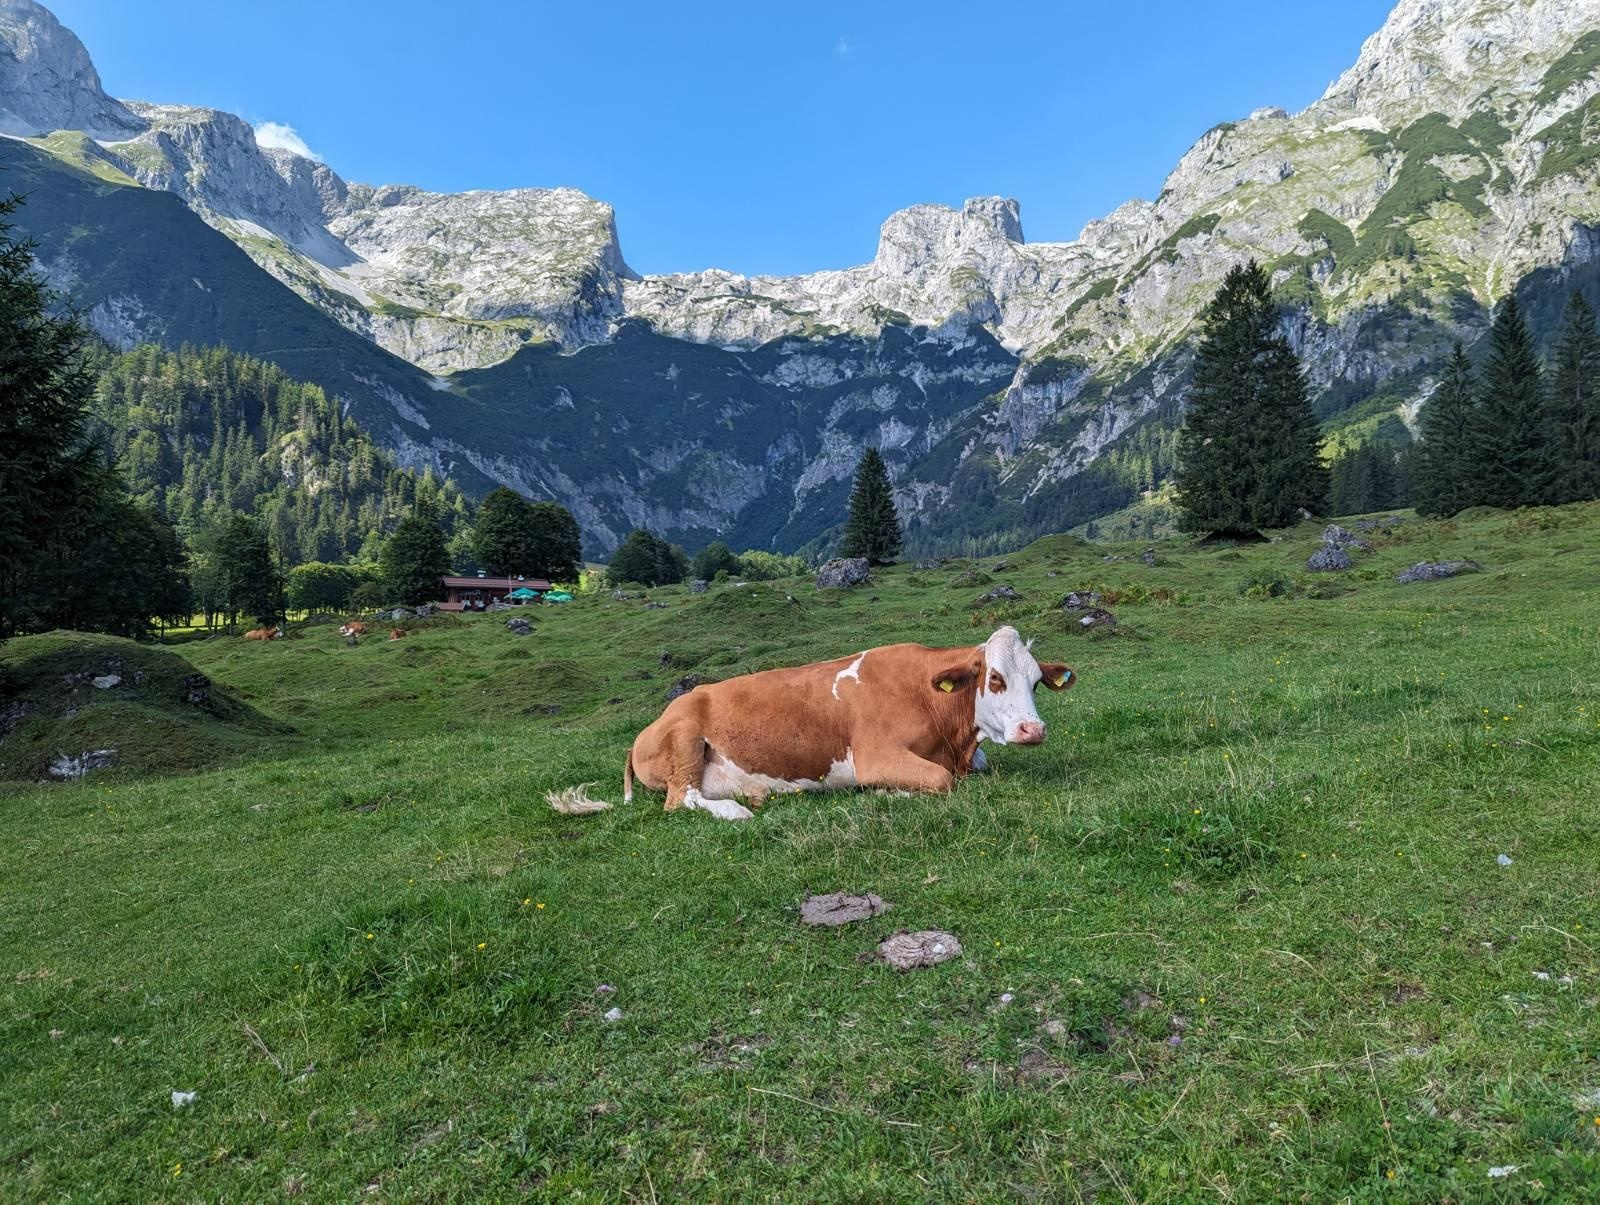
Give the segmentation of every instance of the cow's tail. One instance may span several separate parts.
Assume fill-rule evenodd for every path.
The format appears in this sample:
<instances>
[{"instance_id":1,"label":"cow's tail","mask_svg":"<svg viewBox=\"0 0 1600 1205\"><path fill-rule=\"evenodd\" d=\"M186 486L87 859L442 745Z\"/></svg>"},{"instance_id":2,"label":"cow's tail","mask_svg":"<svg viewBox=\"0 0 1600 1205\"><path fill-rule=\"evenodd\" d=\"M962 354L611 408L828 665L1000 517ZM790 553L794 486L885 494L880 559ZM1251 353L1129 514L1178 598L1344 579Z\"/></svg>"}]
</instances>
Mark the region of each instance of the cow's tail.
<instances>
[{"instance_id":1,"label":"cow's tail","mask_svg":"<svg viewBox=\"0 0 1600 1205\"><path fill-rule=\"evenodd\" d=\"M608 801L591 798L587 792L587 788L595 783L584 783L576 786L546 792L546 800L551 809L563 815L582 815L611 809L611 805Z\"/></svg>"},{"instance_id":2,"label":"cow's tail","mask_svg":"<svg viewBox=\"0 0 1600 1205\"><path fill-rule=\"evenodd\" d=\"M632 749L631 746L625 761L624 778L624 802L630 804L633 800L634 774L632 760Z\"/></svg>"}]
</instances>

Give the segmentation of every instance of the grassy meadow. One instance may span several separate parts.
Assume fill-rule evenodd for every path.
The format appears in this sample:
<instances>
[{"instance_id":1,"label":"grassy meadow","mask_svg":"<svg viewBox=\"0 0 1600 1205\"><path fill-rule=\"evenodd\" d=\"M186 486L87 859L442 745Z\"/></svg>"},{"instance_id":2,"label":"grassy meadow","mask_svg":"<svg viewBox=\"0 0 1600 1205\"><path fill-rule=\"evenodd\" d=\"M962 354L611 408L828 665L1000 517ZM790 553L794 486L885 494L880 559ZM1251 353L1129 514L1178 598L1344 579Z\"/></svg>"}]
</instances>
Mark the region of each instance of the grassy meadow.
<instances>
[{"instance_id":1,"label":"grassy meadow","mask_svg":"<svg viewBox=\"0 0 1600 1205\"><path fill-rule=\"evenodd\" d=\"M0 647L5 687L42 702L0 745L0 1085L0 1200L315 1200L1583 1200L1600 1187L1600 504L1394 526L1346 574L1305 574L1317 527L1231 551L1166 541L1149 567L1134 546L1052 537L1008 557L879 571L874 585L831 596L798 581L651 591L665 610L595 595L533 613L535 634L513 637L495 615L418 623L407 640L346 647L329 625L269 645L224 638L161 649L56 633ZM661 810L657 794L593 817L552 813L543 793L579 782L618 802L624 750L683 673L717 678L896 642L975 643L1004 621L1079 671L1077 689L1038 698L1051 734L1042 748L987 748L993 769L940 798L849 792L775 798L747 824ZM869 955L899 928L953 931L964 953L932 969L896 973ZM808 892L878 892L894 911L841 929L803 928L796 908ZM73 784L38 784L40 759L93 742L128 750L121 764ZM62 696L62 674L111 660L143 667L141 684ZM1084 632L1058 599L1087 586L1105 591L1116 631ZM1402 587L1392 575L1419 559L1476 558L1481 573ZM211 709L187 706L174 685L195 671L211 679ZM1001 582L1025 596L999 606L975 600Z\"/></svg>"}]
</instances>

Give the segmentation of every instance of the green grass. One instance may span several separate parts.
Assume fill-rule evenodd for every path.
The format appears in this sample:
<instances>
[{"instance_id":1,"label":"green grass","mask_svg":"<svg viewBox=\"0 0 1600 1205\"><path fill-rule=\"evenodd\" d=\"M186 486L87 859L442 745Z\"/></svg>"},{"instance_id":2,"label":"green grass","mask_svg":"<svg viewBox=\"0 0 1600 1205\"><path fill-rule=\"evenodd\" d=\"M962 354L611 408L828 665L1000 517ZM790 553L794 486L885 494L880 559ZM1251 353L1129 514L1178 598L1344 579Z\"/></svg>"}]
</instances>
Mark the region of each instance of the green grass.
<instances>
[{"instance_id":1,"label":"green grass","mask_svg":"<svg viewBox=\"0 0 1600 1205\"><path fill-rule=\"evenodd\" d=\"M882 570L873 586L832 598L796 581L656 592L666 611L594 596L537 613L533 637L511 637L493 616L421 627L406 641L347 647L325 626L273 644L216 639L176 650L248 707L295 730L274 752L182 776L5 789L0 918L0 1198L314 1200L629 1199L1579 1200L1600 1177L1599 1067L1600 737L1600 504L1401 525L1344 575L1305 575L1316 527L1232 551L1166 541L1152 569L1128 546L1052 537L983 570L1026 600L975 611L963 564ZM559 817L542 792L587 780L615 800L624 750L681 672L722 676L900 641L973 642L1007 620L1079 670L1079 688L1039 700L1052 734L1043 748L993 750L994 770L937 799L854 792L777 799L742 826L660 809L658 796L593 817ZM938 926L960 935L963 956L905 975L860 960L888 932ZM794 908L808 891L876 890L895 911L840 932L801 928ZM1119 634L1088 636L1053 605L1068 588L1107 590ZM1477 575L1402 588L1392 573L1417 559L1462 556L1484 564Z\"/></svg>"},{"instance_id":2,"label":"green grass","mask_svg":"<svg viewBox=\"0 0 1600 1205\"><path fill-rule=\"evenodd\" d=\"M35 706L0 743L0 781L39 781L57 757L108 748L116 749L116 766L101 777L119 781L201 768L232 757L267 754L289 734L288 726L268 720L225 688L211 683L189 703L194 666L177 652L109 637L65 631L15 639L0 646L0 704L16 698ZM115 675L120 682L106 689L94 687L93 678Z\"/></svg>"},{"instance_id":3,"label":"green grass","mask_svg":"<svg viewBox=\"0 0 1600 1205\"><path fill-rule=\"evenodd\" d=\"M25 141L51 155L70 168L101 182L119 186L138 187L138 183L119 168L102 148L85 134L76 131L60 130L41 138L30 138Z\"/></svg>"}]
</instances>

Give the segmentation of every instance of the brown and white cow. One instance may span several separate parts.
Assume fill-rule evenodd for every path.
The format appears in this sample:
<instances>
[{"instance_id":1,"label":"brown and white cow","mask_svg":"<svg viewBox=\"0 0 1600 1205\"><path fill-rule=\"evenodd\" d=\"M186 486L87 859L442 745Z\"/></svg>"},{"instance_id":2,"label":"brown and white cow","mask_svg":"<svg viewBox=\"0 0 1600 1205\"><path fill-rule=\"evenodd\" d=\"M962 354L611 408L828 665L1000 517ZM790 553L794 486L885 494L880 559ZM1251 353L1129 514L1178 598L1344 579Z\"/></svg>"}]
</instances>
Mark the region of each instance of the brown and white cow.
<instances>
[{"instance_id":1,"label":"brown and white cow","mask_svg":"<svg viewBox=\"0 0 1600 1205\"><path fill-rule=\"evenodd\" d=\"M388 638L391 641L401 640L407 636L407 632L403 629L395 627L390 630Z\"/></svg>"},{"instance_id":2,"label":"brown and white cow","mask_svg":"<svg viewBox=\"0 0 1600 1205\"><path fill-rule=\"evenodd\" d=\"M341 626L338 633L343 637L357 636L366 634L367 630L367 626L364 622L357 621L347 623Z\"/></svg>"},{"instance_id":3,"label":"brown and white cow","mask_svg":"<svg viewBox=\"0 0 1600 1205\"><path fill-rule=\"evenodd\" d=\"M1073 685L1074 672L1064 665L1038 662L1016 630L1007 625L979 645L944 650L911 644L880 647L834 661L757 673L699 687L677 698L632 744L624 774L625 799L631 800L635 775L645 788L667 791L666 809L699 808L729 821L752 817L741 798L759 807L770 793L866 786L946 793L973 767L979 741L1031 745L1044 742L1046 728L1034 705L1033 690L1042 681L1054 691Z\"/></svg>"}]
</instances>

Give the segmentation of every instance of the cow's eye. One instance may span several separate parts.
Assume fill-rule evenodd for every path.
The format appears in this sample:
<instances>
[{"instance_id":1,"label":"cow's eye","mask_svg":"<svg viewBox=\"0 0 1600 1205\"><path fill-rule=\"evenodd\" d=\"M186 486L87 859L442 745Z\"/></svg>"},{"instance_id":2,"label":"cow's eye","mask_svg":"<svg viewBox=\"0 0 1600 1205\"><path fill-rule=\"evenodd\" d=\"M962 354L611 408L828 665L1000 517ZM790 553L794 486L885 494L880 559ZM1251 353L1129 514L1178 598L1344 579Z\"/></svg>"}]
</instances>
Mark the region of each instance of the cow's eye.
<instances>
[{"instance_id":1,"label":"cow's eye","mask_svg":"<svg viewBox=\"0 0 1600 1205\"><path fill-rule=\"evenodd\" d=\"M988 690L992 693L1003 693L1006 689L1006 682L1002 675L997 671L991 670L988 679Z\"/></svg>"}]
</instances>

